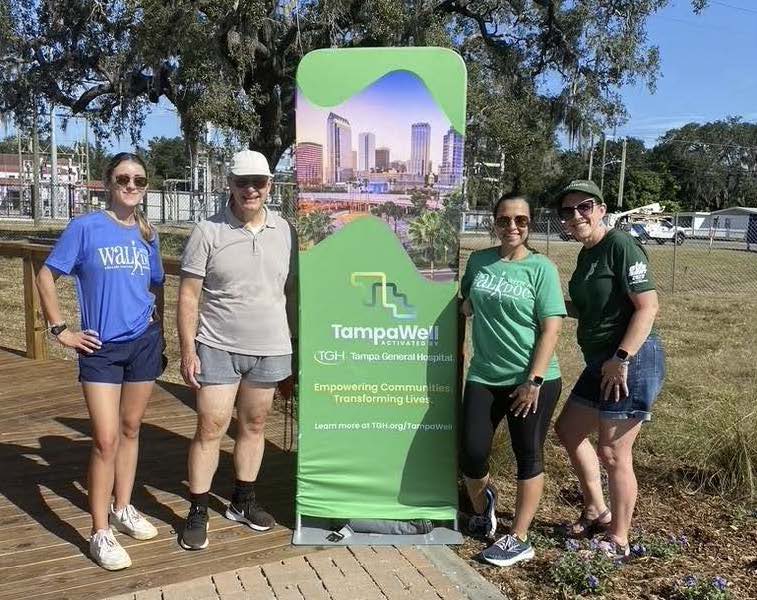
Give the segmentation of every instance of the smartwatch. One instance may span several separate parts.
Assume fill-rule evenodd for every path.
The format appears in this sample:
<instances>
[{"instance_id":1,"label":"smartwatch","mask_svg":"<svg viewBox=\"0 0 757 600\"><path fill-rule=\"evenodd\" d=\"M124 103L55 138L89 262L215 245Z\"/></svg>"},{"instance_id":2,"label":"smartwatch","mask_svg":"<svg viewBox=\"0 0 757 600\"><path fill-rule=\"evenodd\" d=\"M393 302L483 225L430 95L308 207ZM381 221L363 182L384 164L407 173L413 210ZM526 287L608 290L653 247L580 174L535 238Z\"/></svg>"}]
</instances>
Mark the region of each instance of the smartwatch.
<instances>
[{"instance_id":1,"label":"smartwatch","mask_svg":"<svg viewBox=\"0 0 757 600\"><path fill-rule=\"evenodd\" d=\"M53 335L57 337L59 335L65 330L67 329L67 324L64 322L57 324L50 327L50 331Z\"/></svg>"},{"instance_id":2,"label":"smartwatch","mask_svg":"<svg viewBox=\"0 0 757 600\"><path fill-rule=\"evenodd\" d=\"M629 353L620 347L616 352L615 354L615 358L616 358L623 362L628 362L630 359Z\"/></svg>"},{"instance_id":3,"label":"smartwatch","mask_svg":"<svg viewBox=\"0 0 757 600\"><path fill-rule=\"evenodd\" d=\"M543 377L539 376L534 376L533 378L529 380L529 384L533 387L537 387L535 388L541 387L544 381Z\"/></svg>"}]
</instances>

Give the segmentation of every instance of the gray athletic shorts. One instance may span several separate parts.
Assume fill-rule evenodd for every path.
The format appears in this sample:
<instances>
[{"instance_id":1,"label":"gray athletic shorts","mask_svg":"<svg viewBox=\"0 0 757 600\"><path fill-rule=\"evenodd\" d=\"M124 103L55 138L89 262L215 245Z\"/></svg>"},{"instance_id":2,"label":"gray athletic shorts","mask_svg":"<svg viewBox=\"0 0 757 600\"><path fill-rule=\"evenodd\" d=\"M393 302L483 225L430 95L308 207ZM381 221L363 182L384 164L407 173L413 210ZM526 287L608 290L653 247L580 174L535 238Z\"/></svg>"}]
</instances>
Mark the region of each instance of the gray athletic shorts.
<instances>
[{"instance_id":1,"label":"gray athletic shorts","mask_svg":"<svg viewBox=\"0 0 757 600\"><path fill-rule=\"evenodd\" d=\"M275 384L285 379L291 375L291 354L276 356L255 356L234 353L212 347L196 342L196 351L201 363L200 372L196 378L201 385L218 385L239 383L243 378L247 384Z\"/></svg>"}]
</instances>

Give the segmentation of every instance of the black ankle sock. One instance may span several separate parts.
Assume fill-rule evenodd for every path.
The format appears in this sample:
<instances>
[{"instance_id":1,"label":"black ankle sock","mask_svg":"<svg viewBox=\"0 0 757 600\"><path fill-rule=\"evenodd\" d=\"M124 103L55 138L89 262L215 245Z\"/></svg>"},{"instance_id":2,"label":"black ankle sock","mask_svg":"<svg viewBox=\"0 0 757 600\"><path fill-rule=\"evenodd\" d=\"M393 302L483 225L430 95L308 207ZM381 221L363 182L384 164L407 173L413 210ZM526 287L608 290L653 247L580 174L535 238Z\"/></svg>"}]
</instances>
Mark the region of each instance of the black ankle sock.
<instances>
[{"instance_id":1,"label":"black ankle sock","mask_svg":"<svg viewBox=\"0 0 757 600\"><path fill-rule=\"evenodd\" d=\"M237 479L235 482L232 498L232 502L234 505L238 505L246 500L253 498L254 500L254 488L255 482L244 481Z\"/></svg>"},{"instance_id":2,"label":"black ankle sock","mask_svg":"<svg viewBox=\"0 0 757 600\"><path fill-rule=\"evenodd\" d=\"M190 491L190 500L191 504L201 506L207 509L209 502L209 492L206 492L198 494L192 493Z\"/></svg>"}]
</instances>

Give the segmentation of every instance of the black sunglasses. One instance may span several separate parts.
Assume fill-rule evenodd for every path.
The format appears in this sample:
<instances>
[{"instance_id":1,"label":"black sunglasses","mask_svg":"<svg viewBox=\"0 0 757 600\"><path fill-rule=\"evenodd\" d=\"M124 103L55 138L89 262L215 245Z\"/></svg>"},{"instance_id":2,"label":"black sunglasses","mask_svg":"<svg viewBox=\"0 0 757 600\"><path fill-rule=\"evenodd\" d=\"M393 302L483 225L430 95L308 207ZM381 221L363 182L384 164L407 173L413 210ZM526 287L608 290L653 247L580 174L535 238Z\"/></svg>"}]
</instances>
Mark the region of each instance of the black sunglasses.
<instances>
[{"instance_id":1,"label":"black sunglasses","mask_svg":"<svg viewBox=\"0 0 757 600\"><path fill-rule=\"evenodd\" d=\"M583 217L588 217L593 211L595 203L596 203L594 199L587 199L574 206L562 206L558 208L558 215L561 221L565 222L573 218L576 211Z\"/></svg>"},{"instance_id":2,"label":"black sunglasses","mask_svg":"<svg viewBox=\"0 0 757 600\"><path fill-rule=\"evenodd\" d=\"M234 185L239 188L244 188L253 187L256 189L261 189L265 188L269 181L269 178L265 176L236 176L231 179Z\"/></svg>"},{"instance_id":3,"label":"black sunglasses","mask_svg":"<svg viewBox=\"0 0 757 600\"><path fill-rule=\"evenodd\" d=\"M124 174L114 177L114 182L119 186L124 188L128 186L129 182L133 180L135 187L142 189L146 188L148 184L148 179L144 176L131 176Z\"/></svg>"},{"instance_id":4,"label":"black sunglasses","mask_svg":"<svg viewBox=\"0 0 757 600\"><path fill-rule=\"evenodd\" d=\"M494 221L495 226L499 228L510 228L512 223L514 222L516 227L521 228L525 228L529 226L530 220L528 216L522 215L518 215L514 217L506 216L501 216L497 217Z\"/></svg>"}]
</instances>

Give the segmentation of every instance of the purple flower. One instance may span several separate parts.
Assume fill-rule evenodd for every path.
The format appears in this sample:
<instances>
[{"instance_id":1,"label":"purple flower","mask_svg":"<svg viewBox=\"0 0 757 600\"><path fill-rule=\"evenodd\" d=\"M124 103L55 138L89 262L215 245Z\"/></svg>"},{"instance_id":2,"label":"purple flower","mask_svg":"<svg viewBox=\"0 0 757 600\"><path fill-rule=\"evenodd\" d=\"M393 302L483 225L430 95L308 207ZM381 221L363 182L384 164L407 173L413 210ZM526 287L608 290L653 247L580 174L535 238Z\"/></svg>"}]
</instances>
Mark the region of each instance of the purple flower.
<instances>
[{"instance_id":1,"label":"purple flower","mask_svg":"<svg viewBox=\"0 0 757 600\"><path fill-rule=\"evenodd\" d=\"M644 556L647 552L647 550L645 546L641 544L634 544L631 549L634 555L639 556L639 557Z\"/></svg>"},{"instance_id":2,"label":"purple flower","mask_svg":"<svg viewBox=\"0 0 757 600\"><path fill-rule=\"evenodd\" d=\"M592 538L590 542L590 546L591 550L596 550L600 549L600 543L597 539Z\"/></svg>"},{"instance_id":3,"label":"purple flower","mask_svg":"<svg viewBox=\"0 0 757 600\"><path fill-rule=\"evenodd\" d=\"M592 575L588 575L586 579L587 584L590 590L596 590L599 586L599 580L596 576Z\"/></svg>"},{"instance_id":4,"label":"purple flower","mask_svg":"<svg viewBox=\"0 0 757 600\"><path fill-rule=\"evenodd\" d=\"M577 540L573 539L569 539L565 541L565 546L566 550L571 551L576 551L580 548L580 544Z\"/></svg>"},{"instance_id":5,"label":"purple flower","mask_svg":"<svg viewBox=\"0 0 757 600\"><path fill-rule=\"evenodd\" d=\"M725 590L728 585L728 583L726 579L720 576L718 576L713 579L712 584L716 589L722 592Z\"/></svg>"},{"instance_id":6,"label":"purple flower","mask_svg":"<svg viewBox=\"0 0 757 600\"><path fill-rule=\"evenodd\" d=\"M686 547L690 546L689 545L689 541L686 535L681 535L678 541L679 545Z\"/></svg>"},{"instance_id":7,"label":"purple flower","mask_svg":"<svg viewBox=\"0 0 757 600\"><path fill-rule=\"evenodd\" d=\"M698 582L697 578L691 575L684 578L683 583L685 587L689 588L693 588L697 586Z\"/></svg>"}]
</instances>

